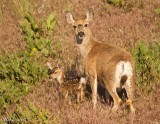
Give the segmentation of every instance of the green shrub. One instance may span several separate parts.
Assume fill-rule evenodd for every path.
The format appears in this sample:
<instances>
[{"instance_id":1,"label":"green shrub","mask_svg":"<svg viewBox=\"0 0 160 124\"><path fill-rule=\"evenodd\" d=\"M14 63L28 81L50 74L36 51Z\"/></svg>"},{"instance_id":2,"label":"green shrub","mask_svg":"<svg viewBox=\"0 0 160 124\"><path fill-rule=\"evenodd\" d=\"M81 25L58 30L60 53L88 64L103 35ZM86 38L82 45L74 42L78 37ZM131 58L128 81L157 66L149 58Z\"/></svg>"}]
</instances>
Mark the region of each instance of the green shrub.
<instances>
[{"instance_id":1,"label":"green shrub","mask_svg":"<svg viewBox=\"0 0 160 124\"><path fill-rule=\"evenodd\" d=\"M21 109L20 104L20 99L25 95L31 91L32 87L34 87L44 79L48 77L47 73L48 69L45 66L46 60L49 57L58 57L61 50L61 42L52 42L52 38L54 34L56 23L56 15L53 11L47 18L40 22L35 19L30 13L29 13L31 9L32 11L31 2L26 1L22 0L14 0L10 1L14 11L17 16L21 21L19 26L25 39L26 45L26 50L20 50L14 53L8 53L7 51L4 53L0 53L0 110L0 117L3 116L12 117L9 119L17 120L20 118L29 118L29 123L48 123L49 117L48 112L39 110L32 104L28 103L27 108ZM18 108L17 112L16 109L12 115L8 115L8 108L12 108L13 102ZM1 22L2 13L0 9L0 20ZM11 121L6 123L12 123Z\"/></svg>"},{"instance_id":2,"label":"green shrub","mask_svg":"<svg viewBox=\"0 0 160 124\"><path fill-rule=\"evenodd\" d=\"M160 78L160 44L158 43L154 44L150 43L148 45L143 42L138 42L132 50L132 52L134 56L136 63L136 74L137 84L140 88L141 89L146 93L151 93L155 90L156 86L159 82Z\"/></svg>"},{"instance_id":3,"label":"green shrub","mask_svg":"<svg viewBox=\"0 0 160 124\"><path fill-rule=\"evenodd\" d=\"M25 37L26 42L29 49L29 51L31 54L31 56L33 52L38 51L37 53L41 54L45 56L50 56L56 53L52 52L52 46L55 47L52 44L52 40L51 36L53 35L55 28L56 21L55 18L55 12L52 12L48 17L48 18L43 21L39 23L34 19L32 15L28 13L26 14L25 15L25 19L20 22L20 27Z\"/></svg>"},{"instance_id":4,"label":"green shrub","mask_svg":"<svg viewBox=\"0 0 160 124\"><path fill-rule=\"evenodd\" d=\"M0 82L1 87L0 90L0 109L1 114L4 114L5 112L5 110L8 105L12 105L13 103L17 103L21 97L27 93L28 93L28 90L29 92L31 86L29 84L25 83L19 84L13 81L9 80L7 82L3 81Z\"/></svg>"},{"instance_id":5,"label":"green shrub","mask_svg":"<svg viewBox=\"0 0 160 124\"><path fill-rule=\"evenodd\" d=\"M0 106L1 110L4 106L5 105L11 105L12 103L16 103L21 97L22 96L29 92L29 91L31 88L31 86L36 84L41 81L45 78L47 77L47 69L48 68L44 67L43 63L39 63L39 61L35 58L29 55L29 53L25 51L21 51L23 52L18 52L14 54L11 54L7 53L3 55L0 55L0 86L1 84L0 91Z\"/></svg>"},{"instance_id":6,"label":"green shrub","mask_svg":"<svg viewBox=\"0 0 160 124\"><path fill-rule=\"evenodd\" d=\"M109 4L113 4L114 6L121 7L123 3L123 0L107 0L108 5Z\"/></svg>"},{"instance_id":7,"label":"green shrub","mask_svg":"<svg viewBox=\"0 0 160 124\"><path fill-rule=\"evenodd\" d=\"M126 12L132 11L131 10L135 7L136 7L140 9L143 9L144 7L144 1L142 0L135 1L121 0L106 0L107 3L112 5L116 7L118 7L122 9Z\"/></svg>"},{"instance_id":8,"label":"green shrub","mask_svg":"<svg viewBox=\"0 0 160 124\"><path fill-rule=\"evenodd\" d=\"M47 70L42 65L42 63L39 63L37 59L33 57L30 57L30 54L28 52L24 51L21 52L18 52L14 54L11 54L7 53L4 55L0 55L1 62L0 63L0 79L5 81L12 80L14 82L21 83L25 82L26 83L31 83L36 84L34 83L38 82L47 75Z\"/></svg>"},{"instance_id":9,"label":"green shrub","mask_svg":"<svg viewBox=\"0 0 160 124\"><path fill-rule=\"evenodd\" d=\"M155 14L156 14L160 15L160 8L157 8L154 10Z\"/></svg>"},{"instance_id":10,"label":"green shrub","mask_svg":"<svg viewBox=\"0 0 160 124\"><path fill-rule=\"evenodd\" d=\"M51 118L50 120L51 115L47 110L41 109L36 108L36 107L31 101L27 101L27 106L24 107L20 104L18 105L16 110L14 112L10 118L10 120L14 121L12 122L21 121L21 123L40 123L47 124L52 122ZM9 124L9 121L8 122Z\"/></svg>"}]
</instances>

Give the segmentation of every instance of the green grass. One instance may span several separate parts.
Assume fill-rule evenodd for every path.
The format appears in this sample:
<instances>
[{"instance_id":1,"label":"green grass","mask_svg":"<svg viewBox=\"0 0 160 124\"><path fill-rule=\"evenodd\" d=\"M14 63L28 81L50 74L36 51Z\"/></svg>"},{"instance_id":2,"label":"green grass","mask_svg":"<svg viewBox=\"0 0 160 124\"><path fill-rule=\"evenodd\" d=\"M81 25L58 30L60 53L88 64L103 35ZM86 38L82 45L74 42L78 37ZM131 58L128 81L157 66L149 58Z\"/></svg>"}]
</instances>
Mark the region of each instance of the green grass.
<instances>
[{"instance_id":1,"label":"green grass","mask_svg":"<svg viewBox=\"0 0 160 124\"><path fill-rule=\"evenodd\" d=\"M160 44L158 42L154 44L152 43L147 44L144 42L140 42L142 41L138 42L137 43L133 49L132 48L132 53L135 59L136 65L136 74L137 84L136 84L139 88L141 90L145 93L148 94L152 94L156 90L156 86L158 85L160 77Z\"/></svg>"}]
</instances>

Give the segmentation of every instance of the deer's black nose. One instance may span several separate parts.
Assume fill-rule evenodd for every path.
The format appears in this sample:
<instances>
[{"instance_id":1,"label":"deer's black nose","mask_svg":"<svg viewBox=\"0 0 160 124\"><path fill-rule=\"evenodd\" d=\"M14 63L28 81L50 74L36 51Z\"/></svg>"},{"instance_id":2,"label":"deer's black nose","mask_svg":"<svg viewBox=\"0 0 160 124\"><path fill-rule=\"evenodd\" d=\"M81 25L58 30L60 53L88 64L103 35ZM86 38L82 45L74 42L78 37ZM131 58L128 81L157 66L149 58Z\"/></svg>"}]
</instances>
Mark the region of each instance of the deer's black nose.
<instances>
[{"instance_id":1,"label":"deer's black nose","mask_svg":"<svg viewBox=\"0 0 160 124\"><path fill-rule=\"evenodd\" d=\"M78 32L78 36L81 37L83 37L85 35L84 32L80 31L82 32Z\"/></svg>"}]
</instances>

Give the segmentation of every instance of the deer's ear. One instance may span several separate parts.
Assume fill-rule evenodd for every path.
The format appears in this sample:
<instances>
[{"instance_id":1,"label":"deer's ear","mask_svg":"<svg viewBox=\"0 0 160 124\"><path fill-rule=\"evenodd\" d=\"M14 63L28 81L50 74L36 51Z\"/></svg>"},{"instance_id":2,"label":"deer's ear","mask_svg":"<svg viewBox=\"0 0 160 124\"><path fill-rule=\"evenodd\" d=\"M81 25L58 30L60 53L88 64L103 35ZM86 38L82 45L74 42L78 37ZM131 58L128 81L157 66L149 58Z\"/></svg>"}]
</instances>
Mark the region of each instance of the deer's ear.
<instances>
[{"instance_id":1,"label":"deer's ear","mask_svg":"<svg viewBox=\"0 0 160 124\"><path fill-rule=\"evenodd\" d=\"M93 15L94 17L93 11L88 11L86 14L86 21L89 22L93 20Z\"/></svg>"},{"instance_id":2,"label":"deer's ear","mask_svg":"<svg viewBox=\"0 0 160 124\"><path fill-rule=\"evenodd\" d=\"M71 13L67 12L66 12L65 16L66 14L66 19L68 23L73 25L75 22L75 21Z\"/></svg>"}]
</instances>

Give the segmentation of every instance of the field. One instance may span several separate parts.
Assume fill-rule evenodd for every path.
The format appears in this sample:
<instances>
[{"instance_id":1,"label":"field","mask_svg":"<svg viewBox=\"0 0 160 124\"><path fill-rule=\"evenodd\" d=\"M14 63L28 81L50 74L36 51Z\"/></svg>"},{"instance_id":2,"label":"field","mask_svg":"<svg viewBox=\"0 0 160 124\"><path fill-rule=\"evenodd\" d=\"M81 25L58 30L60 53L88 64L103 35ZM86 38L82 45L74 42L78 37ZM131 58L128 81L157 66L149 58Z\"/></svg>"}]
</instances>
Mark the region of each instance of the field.
<instances>
[{"instance_id":1,"label":"field","mask_svg":"<svg viewBox=\"0 0 160 124\"><path fill-rule=\"evenodd\" d=\"M0 124L18 124L28 123L31 124L41 123L48 124L110 124L128 124L132 123L139 124L160 124L160 40L160 0L93 0L95 1L87 0L83 1L75 0L25 0L1 0L0 3ZM59 97L56 85L55 86L56 81L49 80L48 69L45 62L50 62L54 66L58 65L65 71L67 76L72 77L79 75L84 75L82 60L78 49L76 45L73 28L67 24L64 13L66 11L70 11L74 16L79 17L83 16L90 7L94 10L94 19L91 23L90 27L95 38L99 41L109 43L127 50L133 55L136 65L135 69L136 73L136 77L134 97L133 103L136 109L135 117L131 117L128 110L125 105L122 105L117 113L111 113L111 109L112 105L108 105L103 98L103 93L104 89L100 87L96 111L92 107L90 85L87 85L85 92L85 100L80 103L76 103L75 96L71 96L72 100L71 104L70 104Z\"/></svg>"}]
</instances>

